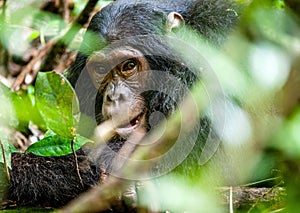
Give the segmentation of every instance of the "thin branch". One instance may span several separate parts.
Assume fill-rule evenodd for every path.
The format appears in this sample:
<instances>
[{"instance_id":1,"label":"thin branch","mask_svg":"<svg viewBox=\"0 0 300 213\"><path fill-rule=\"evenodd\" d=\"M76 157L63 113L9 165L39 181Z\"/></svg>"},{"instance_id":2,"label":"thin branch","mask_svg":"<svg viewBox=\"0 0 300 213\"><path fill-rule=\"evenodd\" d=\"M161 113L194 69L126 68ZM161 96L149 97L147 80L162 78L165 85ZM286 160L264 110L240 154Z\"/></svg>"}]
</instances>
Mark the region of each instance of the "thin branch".
<instances>
[{"instance_id":1,"label":"thin branch","mask_svg":"<svg viewBox=\"0 0 300 213\"><path fill-rule=\"evenodd\" d=\"M3 0L2 9L2 16L4 22L6 16L7 2L6 0Z\"/></svg>"},{"instance_id":2,"label":"thin branch","mask_svg":"<svg viewBox=\"0 0 300 213\"><path fill-rule=\"evenodd\" d=\"M68 0L60 0L60 6L62 9L62 16L65 21L68 21L69 19L69 10L68 6L69 2Z\"/></svg>"},{"instance_id":3,"label":"thin branch","mask_svg":"<svg viewBox=\"0 0 300 213\"><path fill-rule=\"evenodd\" d=\"M284 201L286 197L286 189L282 187L275 186L271 188L267 188L263 187L262 188L250 187L232 187L232 200L233 208L236 209L248 209L248 212L252 212L252 210L260 204L267 204L268 206L272 206L275 202L277 206L277 208L282 208L284 205ZM230 204L230 193L231 187L220 187L222 188L218 188L217 192L222 198L221 204L228 205L229 202Z\"/></svg>"},{"instance_id":4,"label":"thin branch","mask_svg":"<svg viewBox=\"0 0 300 213\"><path fill-rule=\"evenodd\" d=\"M33 72L33 67L35 66L38 61L42 60L53 46L55 42L55 40L51 40L45 45L35 58L34 58L25 66L21 72L17 77L12 86L12 89L15 90L19 90L20 86L25 80L26 76L32 72L32 80L34 80L39 70L40 69L35 69ZM28 83L30 83L29 81Z\"/></svg>"},{"instance_id":5,"label":"thin branch","mask_svg":"<svg viewBox=\"0 0 300 213\"><path fill-rule=\"evenodd\" d=\"M231 185L229 189L230 189L230 194L229 198L230 196L229 203L229 207L230 213L231 213L235 212L233 210L233 188Z\"/></svg>"},{"instance_id":6,"label":"thin branch","mask_svg":"<svg viewBox=\"0 0 300 213\"><path fill-rule=\"evenodd\" d=\"M48 42L39 53L35 58L30 61L18 76L12 86L12 90L18 90L25 80L26 76L33 71L32 76L32 81L34 80L39 70L47 71L51 71L56 65L61 58L65 51L66 46L68 46L75 36L80 28L79 29L78 25L82 25L86 23L89 19L91 13L99 0L90 0L84 9L78 17L73 23L70 28L65 35L61 38L56 38ZM43 64L40 69L33 69L37 62L42 61L45 56L47 57L44 60Z\"/></svg>"},{"instance_id":7,"label":"thin branch","mask_svg":"<svg viewBox=\"0 0 300 213\"><path fill-rule=\"evenodd\" d=\"M82 178L80 174L80 172L79 168L77 155L74 148L74 143L76 139L76 137L74 137L71 142L71 146L72 152L74 157L75 167L77 174L78 177L82 187L84 186Z\"/></svg>"},{"instance_id":8,"label":"thin branch","mask_svg":"<svg viewBox=\"0 0 300 213\"><path fill-rule=\"evenodd\" d=\"M88 22L92 12L97 4L98 0L89 0L85 7L78 17L72 24L70 28L63 37L59 39L59 40L54 46L51 50L44 62L41 68L42 71L48 71L53 70L58 63L59 60L64 53L65 52L65 48L69 45L76 35L80 29L79 25L80 26L84 26L83 25Z\"/></svg>"},{"instance_id":9,"label":"thin branch","mask_svg":"<svg viewBox=\"0 0 300 213\"><path fill-rule=\"evenodd\" d=\"M274 190L277 188L278 188L279 185L283 184L282 180L281 182L280 182L274 186L264 193L261 193L263 194L259 197L258 197L256 201L247 212L248 213L252 212L253 209L254 211L254 209L266 196L271 194L273 191Z\"/></svg>"}]
</instances>

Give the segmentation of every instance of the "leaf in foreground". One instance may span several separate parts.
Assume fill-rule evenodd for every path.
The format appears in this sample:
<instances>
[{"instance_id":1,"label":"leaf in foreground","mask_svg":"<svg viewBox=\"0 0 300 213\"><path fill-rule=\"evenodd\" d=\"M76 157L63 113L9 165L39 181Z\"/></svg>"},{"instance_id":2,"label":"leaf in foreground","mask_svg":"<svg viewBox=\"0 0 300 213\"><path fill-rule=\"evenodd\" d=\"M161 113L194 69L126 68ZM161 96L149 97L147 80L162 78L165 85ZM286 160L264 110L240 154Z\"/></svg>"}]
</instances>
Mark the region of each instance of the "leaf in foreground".
<instances>
[{"instance_id":1,"label":"leaf in foreground","mask_svg":"<svg viewBox=\"0 0 300 213\"><path fill-rule=\"evenodd\" d=\"M76 130L79 120L79 105L77 97L74 90L70 84L65 77L60 74L53 72L40 72L37 77L36 84L36 96L37 106L45 121L48 128L52 130L57 134L62 136L66 138L73 138L76 134Z\"/></svg>"},{"instance_id":2,"label":"leaf in foreground","mask_svg":"<svg viewBox=\"0 0 300 213\"><path fill-rule=\"evenodd\" d=\"M43 156L61 156L69 154L73 153L72 152L72 139L69 138L65 138L58 135L51 135L31 145L26 151L27 153L30 152L36 155ZM75 151L79 149L80 147L89 142L93 142L91 140L81 136L75 136L74 149Z\"/></svg>"}]
</instances>

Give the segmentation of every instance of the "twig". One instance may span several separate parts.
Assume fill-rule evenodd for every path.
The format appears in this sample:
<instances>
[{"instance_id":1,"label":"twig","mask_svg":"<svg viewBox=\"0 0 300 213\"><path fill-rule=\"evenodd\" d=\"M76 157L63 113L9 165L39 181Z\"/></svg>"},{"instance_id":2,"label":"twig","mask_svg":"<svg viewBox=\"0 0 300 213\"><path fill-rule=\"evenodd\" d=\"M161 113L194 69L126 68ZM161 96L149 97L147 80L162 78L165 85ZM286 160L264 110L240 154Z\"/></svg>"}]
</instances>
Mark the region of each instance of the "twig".
<instances>
[{"instance_id":1,"label":"twig","mask_svg":"<svg viewBox=\"0 0 300 213\"><path fill-rule=\"evenodd\" d=\"M6 158L4 145L1 139L0 140L1 147L2 149L2 153L4 161L4 165L7 178L10 183L10 174L8 169L7 160Z\"/></svg>"},{"instance_id":2,"label":"twig","mask_svg":"<svg viewBox=\"0 0 300 213\"><path fill-rule=\"evenodd\" d=\"M281 182L277 184L271 188L266 192L262 194L250 208L247 212L248 213L249 213L257 206L259 202L261 202L264 197L269 194L276 188L283 183Z\"/></svg>"},{"instance_id":3,"label":"twig","mask_svg":"<svg viewBox=\"0 0 300 213\"><path fill-rule=\"evenodd\" d=\"M241 187L248 187L253 186L259 184L265 183L267 182L279 180L282 181L282 177L271 177L273 178L269 178L253 182L241 185Z\"/></svg>"},{"instance_id":4,"label":"twig","mask_svg":"<svg viewBox=\"0 0 300 213\"><path fill-rule=\"evenodd\" d=\"M22 71L17 77L12 86L12 89L15 90L19 90L20 86L24 81L27 75L31 73L33 69L33 68L38 61L42 60L43 56L44 58L45 56L52 47L55 42L55 40L52 40L47 43L46 44L38 54L38 55L29 62ZM39 70L40 69L35 69L33 73L32 74L32 80L34 80Z\"/></svg>"},{"instance_id":5,"label":"twig","mask_svg":"<svg viewBox=\"0 0 300 213\"><path fill-rule=\"evenodd\" d=\"M278 208L282 208L284 204L283 202L286 196L286 192L285 188L281 187L280 188L278 185L271 188L267 188L263 187L262 188L252 187L251 188L247 187L232 187L232 200L231 202L230 199L230 187L222 187L218 188L217 193L222 197L222 201L221 204L227 206L230 201L233 205L233 209L241 209L246 210L247 208L249 213L250 212L260 203L271 205L275 203L278 204Z\"/></svg>"},{"instance_id":6,"label":"twig","mask_svg":"<svg viewBox=\"0 0 300 213\"><path fill-rule=\"evenodd\" d=\"M76 23L80 25L83 25L88 22L89 19L91 14L95 7L98 2L98 0L89 0L85 7L73 25L77 24Z\"/></svg>"},{"instance_id":7,"label":"twig","mask_svg":"<svg viewBox=\"0 0 300 213\"><path fill-rule=\"evenodd\" d=\"M39 70L48 71L52 71L55 66L65 51L65 47L69 45L79 30L78 25L82 25L88 21L91 12L97 4L98 0L90 0L84 9L73 24L66 34L60 39L56 38L48 42L39 53L35 58L30 61L18 76L12 86L12 90L18 90L28 74L32 71L36 63L41 60L46 56L43 64L40 69L36 69L32 74L32 80L34 80Z\"/></svg>"},{"instance_id":8,"label":"twig","mask_svg":"<svg viewBox=\"0 0 300 213\"><path fill-rule=\"evenodd\" d=\"M79 168L77 155L74 148L74 143L76 139L76 137L74 137L71 142L71 144L72 152L74 157L75 163L75 168L80 182L82 187L84 186L83 183L82 177L81 177Z\"/></svg>"},{"instance_id":9,"label":"twig","mask_svg":"<svg viewBox=\"0 0 300 213\"><path fill-rule=\"evenodd\" d=\"M68 7L69 1L67 0L60 0L60 6L62 9L62 16L65 21L68 21L69 19L69 11Z\"/></svg>"},{"instance_id":10,"label":"twig","mask_svg":"<svg viewBox=\"0 0 300 213\"><path fill-rule=\"evenodd\" d=\"M3 0L2 9L2 15L3 21L5 21L6 13L7 5L7 1L5 0Z\"/></svg>"},{"instance_id":11,"label":"twig","mask_svg":"<svg viewBox=\"0 0 300 213\"><path fill-rule=\"evenodd\" d=\"M231 185L229 189L231 190L229 190L230 192L230 196L229 203L230 213L233 213L233 188Z\"/></svg>"},{"instance_id":12,"label":"twig","mask_svg":"<svg viewBox=\"0 0 300 213\"><path fill-rule=\"evenodd\" d=\"M98 1L99 0L89 0L85 7L78 17L72 24L70 28L63 37L59 39L59 40L54 46L51 50L44 62L41 68L42 71L46 71L53 70L58 63L59 60L64 53L65 52L65 48L69 45L79 30L80 29L77 25L82 26L86 23L87 23L93 10L96 5Z\"/></svg>"}]
</instances>

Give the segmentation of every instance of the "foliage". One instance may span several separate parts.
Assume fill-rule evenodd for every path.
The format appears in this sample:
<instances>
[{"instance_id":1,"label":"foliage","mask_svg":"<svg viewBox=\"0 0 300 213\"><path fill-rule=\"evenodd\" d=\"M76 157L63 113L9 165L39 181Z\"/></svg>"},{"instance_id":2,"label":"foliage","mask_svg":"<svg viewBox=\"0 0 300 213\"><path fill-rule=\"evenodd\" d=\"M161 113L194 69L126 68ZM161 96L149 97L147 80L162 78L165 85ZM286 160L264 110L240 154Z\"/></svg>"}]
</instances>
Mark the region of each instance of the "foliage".
<instances>
[{"instance_id":1,"label":"foliage","mask_svg":"<svg viewBox=\"0 0 300 213\"><path fill-rule=\"evenodd\" d=\"M66 138L56 134L53 132L49 130L43 139L31 145L26 151L26 152L30 152L37 155L44 156L61 156L69 154L73 153L72 152L72 140L74 140L74 151L78 150L81 146L88 142L92 142L92 141L84 137L78 135L73 138Z\"/></svg>"},{"instance_id":2,"label":"foliage","mask_svg":"<svg viewBox=\"0 0 300 213\"><path fill-rule=\"evenodd\" d=\"M48 128L52 130L58 134L67 138L71 138L75 136L80 114L78 101L75 92L72 87L64 77L54 72L48 72L44 73L40 73L37 77L36 84L36 90L35 97L36 95L37 106L43 117L45 121Z\"/></svg>"},{"instance_id":3,"label":"foliage","mask_svg":"<svg viewBox=\"0 0 300 213\"><path fill-rule=\"evenodd\" d=\"M283 180L287 189L288 197L284 207L290 212L296 212L299 207L298 203L300 182L298 178L300 165L300 136L299 81L300 77L299 62L300 31L299 20L299 14L294 13L292 8L287 8L287 3L292 1L275 0L255 1L239 0L242 5L246 5L237 28L231 35L224 45L225 51L219 51L203 41L187 29L184 35L176 34L178 40L182 40L194 48L201 51L204 58L209 62L227 98L225 112L229 115L226 119L226 126L222 126L218 132L224 142L225 149L231 153L232 168L228 169L226 175L237 178L232 182L239 184L254 182L254 186L262 184L276 186L282 182L276 180ZM34 84L15 92L0 82L0 140L2 145L0 153L0 166L5 162L10 169L11 153L18 151L11 144L11 138L6 129L18 130L27 136L29 132L29 124L33 123L45 133L44 138L29 146L25 152L29 152L43 156L60 156L69 154L92 140L79 135L79 123L80 111L78 101L74 90L64 76L53 71L39 73ZM65 31L68 25L59 15L54 15L46 11L41 11L33 4L24 1L8 8L5 22L0 19L0 76L10 76L3 71L9 61L24 63L24 56L35 43L39 43L42 47ZM141 195L141 206L152 206L151 201L158 199L153 194L159 195L160 202L164 208L175 212L189 210L194 213L201 207L206 206L206 212L223 212L223 208L216 205L217 199L211 190L217 180L227 178L226 176L218 176L219 170L211 165L207 165L202 168L195 168L198 184L192 184L183 177L175 176L164 178L154 187L149 182L149 186ZM76 0L74 9L70 17L78 15L83 8L85 1ZM189 55L190 49L183 49L176 43L174 50L188 56L188 60L198 60ZM269 210L283 211L283 205L274 204L265 208L265 212ZM68 48L72 50L77 49L81 39L80 34ZM209 179L213 175L216 180Z\"/></svg>"},{"instance_id":4,"label":"foliage","mask_svg":"<svg viewBox=\"0 0 300 213\"><path fill-rule=\"evenodd\" d=\"M31 152L37 155L46 156L59 156L72 153L72 142L74 139L74 150L76 150L86 143L92 141L76 134L80 116L78 102L76 95L72 87L63 76L54 72L48 72L44 73L39 73L35 86L35 96L31 97L31 101L25 102L21 96L2 85L3 93L8 95L2 98L6 98L8 103L12 103L12 109L16 109L10 113L5 112L2 117L8 117L7 123L16 128L18 122L27 123L34 121L29 114L34 113L38 113L43 117L43 121L39 123L45 122L46 127L48 130L43 139L31 145L25 152ZM10 166L10 157L9 153L12 151L4 132L1 132L1 139L5 146L5 153ZM24 109L23 103L26 103L29 109L37 107L35 111L33 110ZM3 158L0 157L0 162L3 162ZM15 111L15 117L11 116ZM29 99L29 95L28 95L24 98Z\"/></svg>"}]
</instances>

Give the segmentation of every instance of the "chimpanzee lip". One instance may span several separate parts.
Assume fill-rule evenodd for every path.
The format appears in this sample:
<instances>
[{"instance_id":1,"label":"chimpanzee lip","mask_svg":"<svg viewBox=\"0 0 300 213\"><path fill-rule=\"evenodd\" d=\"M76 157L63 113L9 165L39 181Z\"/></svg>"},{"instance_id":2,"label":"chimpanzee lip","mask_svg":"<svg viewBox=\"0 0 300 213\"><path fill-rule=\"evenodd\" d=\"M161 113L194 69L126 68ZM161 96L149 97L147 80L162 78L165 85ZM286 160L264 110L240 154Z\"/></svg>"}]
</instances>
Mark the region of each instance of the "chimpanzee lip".
<instances>
[{"instance_id":1,"label":"chimpanzee lip","mask_svg":"<svg viewBox=\"0 0 300 213\"><path fill-rule=\"evenodd\" d=\"M139 114L132 119L127 123L121 126L116 129L116 132L120 134L128 134L130 133L135 129L141 124L141 120L144 114L143 112Z\"/></svg>"}]
</instances>

